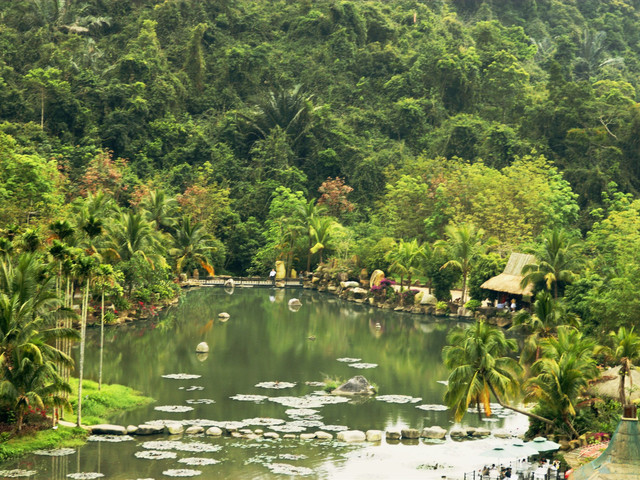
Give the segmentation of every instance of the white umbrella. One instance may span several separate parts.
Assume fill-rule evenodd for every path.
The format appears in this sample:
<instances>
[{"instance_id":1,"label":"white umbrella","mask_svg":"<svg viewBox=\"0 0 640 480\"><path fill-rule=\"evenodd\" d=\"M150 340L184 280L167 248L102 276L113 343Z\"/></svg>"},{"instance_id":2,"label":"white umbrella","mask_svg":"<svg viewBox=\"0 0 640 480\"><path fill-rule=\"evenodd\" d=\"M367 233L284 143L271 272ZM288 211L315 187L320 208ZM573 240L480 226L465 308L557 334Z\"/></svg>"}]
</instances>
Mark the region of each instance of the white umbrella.
<instances>
[{"instance_id":1,"label":"white umbrella","mask_svg":"<svg viewBox=\"0 0 640 480\"><path fill-rule=\"evenodd\" d=\"M543 437L537 437L532 441L528 442L524 444L537 450L537 452L542 452L556 450L560 449L560 444L549 440Z\"/></svg>"}]
</instances>

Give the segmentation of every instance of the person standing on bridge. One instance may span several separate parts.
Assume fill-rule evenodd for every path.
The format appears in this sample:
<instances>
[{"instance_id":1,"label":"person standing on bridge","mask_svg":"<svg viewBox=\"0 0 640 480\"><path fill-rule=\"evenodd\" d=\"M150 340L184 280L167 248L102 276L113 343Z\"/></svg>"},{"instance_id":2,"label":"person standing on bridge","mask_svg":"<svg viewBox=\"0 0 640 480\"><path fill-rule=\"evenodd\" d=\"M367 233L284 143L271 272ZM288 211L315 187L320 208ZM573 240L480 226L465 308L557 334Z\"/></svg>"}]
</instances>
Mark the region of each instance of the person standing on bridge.
<instances>
[{"instance_id":1,"label":"person standing on bridge","mask_svg":"<svg viewBox=\"0 0 640 480\"><path fill-rule=\"evenodd\" d=\"M272 285L275 286L276 276L276 270L272 268L272 269L269 274L269 278L272 282Z\"/></svg>"}]
</instances>

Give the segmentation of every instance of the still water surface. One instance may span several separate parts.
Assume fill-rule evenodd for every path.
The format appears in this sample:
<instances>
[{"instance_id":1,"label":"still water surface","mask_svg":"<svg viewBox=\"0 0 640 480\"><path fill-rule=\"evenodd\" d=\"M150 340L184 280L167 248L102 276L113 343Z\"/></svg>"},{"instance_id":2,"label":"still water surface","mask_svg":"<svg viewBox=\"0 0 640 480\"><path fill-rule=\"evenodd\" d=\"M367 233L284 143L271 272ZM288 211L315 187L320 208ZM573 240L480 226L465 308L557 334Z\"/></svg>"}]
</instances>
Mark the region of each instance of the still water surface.
<instances>
[{"instance_id":1,"label":"still water surface","mask_svg":"<svg viewBox=\"0 0 640 480\"><path fill-rule=\"evenodd\" d=\"M237 288L231 295L220 288L206 288L188 293L179 304L152 320L106 329L104 382L128 385L158 400L153 405L120 415L112 423L137 425L151 420L180 421L210 425L242 420L250 428L272 429L255 423L266 417L279 420L282 426L308 432L323 430L336 434L338 429L378 430L439 425L447 429L453 425L452 412L445 410L424 410L416 407L441 405L447 374L440 355L453 321L396 313L342 301L335 297L310 291ZM183 436L180 440L183 449L160 450L145 442L168 439L163 437L137 437L122 443L92 442L67 456L51 457L32 455L0 465L0 470L20 468L38 472L30 478L62 480L77 472L97 472L110 479L168 479L173 470L188 469L201 473L196 478L271 479L292 478L279 470L291 465L306 478L333 479L429 479L452 478L492 460L479 456L480 452L507 441L492 438L465 442L446 441L438 444L414 443L345 445L335 441L303 440L255 440ZM351 400L347 403L316 405L311 412L291 412L297 399L276 403L268 398L257 402L231 399L239 395L316 398L319 387L306 384L328 377L346 379L361 373L379 388L379 395L401 395L413 398L408 404L386 403L375 398ZM500 428L522 433L527 421L519 415L507 415L485 420L469 413L462 423L492 429ZM86 377L97 381L99 329L90 329L88 335ZM293 388L267 389L254 386L262 382L294 383ZM357 363L377 364L376 368L358 369L338 360L346 358L359 359ZM190 466L182 462L193 457L220 462L210 465ZM286 302L295 296L304 303L298 312L290 311ZM194 354L197 343L207 341L211 351L205 356ZM148 451L169 452L166 459L144 459ZM171 379L162 376L181 373L200 376L192 379ZM190 407L186 412L158 411L163 406ZM228 312L231 318L224 324L217 319L220 312ZM192 442L204 442L203 451L193 446Z\"/></svg>"}]
</instances>

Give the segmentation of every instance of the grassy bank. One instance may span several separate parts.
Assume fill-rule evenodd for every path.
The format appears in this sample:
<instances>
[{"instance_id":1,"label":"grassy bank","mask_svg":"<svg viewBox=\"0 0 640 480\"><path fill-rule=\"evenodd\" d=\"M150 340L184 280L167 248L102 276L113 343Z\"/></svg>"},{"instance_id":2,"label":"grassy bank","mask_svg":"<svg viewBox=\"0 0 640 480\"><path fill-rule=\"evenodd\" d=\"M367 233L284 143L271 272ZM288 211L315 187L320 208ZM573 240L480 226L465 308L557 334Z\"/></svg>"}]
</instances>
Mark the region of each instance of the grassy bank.
<instances>
[{"instance_id":1,"label":"grassy bank","mask_svg":"<svg viewBox=\"0 0 640 480\"><path fill-rule=\"evenodd\" d=\"M142 395L142 393L128 387L116 384L112 385L103 384L102 389L98 391L98 383L90 380L83 380L82 424L87 425L116 422L119 415L127 411L153 403L155 399ZM78 379L70 379L70 385L74 393L70 399L73 409L73 413L65 411L63 419L70 422L76 422Z\"/></svg>"},{"instance_id":2,"label":"grassy bank","mask_svg":"<svg viewBox=\"0 0 640 480\"><path fill-rule=\"evenodd\" d=\"M98 383L91 381L83 380L83 390L82 423L86 425L117 422L117 416L127 411L153 403L154 399L144 396L140 392L121 385L102 385L102 389L98 392ZM76 447L84 444L88 433L83 428L72 428L61 426L54 430L49 425L40 430L26 428L22 434L7 432L0 433L0 461L4 461L36 450L66 447ZM65 412L63 419L70 422L76 422L77 394L70 399L74 412ZM78 379L71 379L70 386L77 393Z\"/></svg>"}]
</instances>

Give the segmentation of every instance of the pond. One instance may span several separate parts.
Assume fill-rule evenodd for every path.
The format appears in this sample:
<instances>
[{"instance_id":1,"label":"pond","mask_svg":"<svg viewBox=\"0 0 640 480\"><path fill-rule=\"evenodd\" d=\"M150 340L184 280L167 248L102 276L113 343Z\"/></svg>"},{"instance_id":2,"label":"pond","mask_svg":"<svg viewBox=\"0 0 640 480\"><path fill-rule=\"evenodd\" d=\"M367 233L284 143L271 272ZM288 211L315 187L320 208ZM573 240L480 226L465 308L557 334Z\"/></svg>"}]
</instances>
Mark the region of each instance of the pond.
<instances>
[{"instance_id":1,"label":"pond","mask_svg":"<svg viewBox=\"0 0 640 480\"><path fill-rule=\"evenodd\" d=\"M419 429L436 424L448 430L453 424L453 414L442 406L447 371L440 356L448 331L456 325L455 321L393 312L343 301L334 296L301 289L236 288L231 295L220 288L204 288L185 294L180 303L153 319L106 329L105 339L104 382L128 385L158 400L154 405L123 414L112 423L136 425L151 421L182 421L186 425L223 425L227 422L241 422L246 428L298 433L322 430L336 435L340 429L383 430L410 427ZM479 452L508 441L491 438L481 440L431 443L419 442L344 444L335 440L261 439L256 440L185 435L170 444L156 442L170 437L134 437L121 443L93 442L64 456L31 455L0 465L0 471L23 469L34 472L33 479L99 478L75 473L99 473L110 479L165 479L190 473L201 478L230 478L237 479L290 478L293 474L319 479L460 478L459 474L491 460L479 456ZM319 401L321 388L315 384L327 377L345 379L361 374L378 387L379 397L353 399L342 404ZM463 424L523 433L527 423L524 417L503 412L489 420L468 413ZM86 378L97 380L99 329L88 329ZM207 355L195 354L196 345L205 340L211 349ZM303 306L295 313L288 308L288 299L299 298ZM230 313L227 323L218 320L219 312Z\"/></svg>"}]
</instances>

